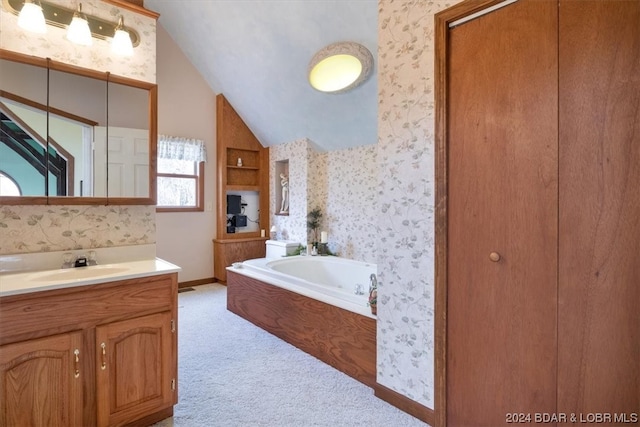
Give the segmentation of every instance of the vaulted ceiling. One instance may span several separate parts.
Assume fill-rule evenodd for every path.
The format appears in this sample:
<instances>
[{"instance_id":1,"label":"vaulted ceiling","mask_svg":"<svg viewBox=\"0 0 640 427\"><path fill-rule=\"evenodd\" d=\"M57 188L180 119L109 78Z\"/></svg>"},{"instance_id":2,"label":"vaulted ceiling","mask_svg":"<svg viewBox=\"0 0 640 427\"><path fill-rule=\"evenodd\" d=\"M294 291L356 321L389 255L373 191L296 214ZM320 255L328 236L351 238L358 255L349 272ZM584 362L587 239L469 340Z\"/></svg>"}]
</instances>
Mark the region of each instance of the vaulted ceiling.
<instances>
[{"instance_id":1,"label":"vaulted ceiling","mask_svg":"<svg viewBox=\"0 0 640 427\"><path fill-rule=\"evenodd\" d=\"M161 14L159 21L217 94L222 92L263 145L270 146L307 138L322 150L333 150L377 143L377 133L377 0L144 0L145 7ZM321 93L312 88L307 79L309 62L317 51L330 44L339 41L350 41L362 44L373 53L375 67L371 78L362 85L349 92L338 94Z\"/></svg>"}]
</instances>

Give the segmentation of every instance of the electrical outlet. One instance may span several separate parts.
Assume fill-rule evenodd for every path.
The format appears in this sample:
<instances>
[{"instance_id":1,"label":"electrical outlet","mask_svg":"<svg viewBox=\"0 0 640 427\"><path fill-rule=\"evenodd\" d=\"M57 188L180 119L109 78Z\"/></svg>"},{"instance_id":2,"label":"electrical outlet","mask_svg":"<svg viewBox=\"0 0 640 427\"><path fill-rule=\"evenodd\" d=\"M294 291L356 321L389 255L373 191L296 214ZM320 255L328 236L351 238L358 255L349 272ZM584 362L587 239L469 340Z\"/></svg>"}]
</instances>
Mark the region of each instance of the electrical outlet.
<instances>
[{"instance_id":1,"label":"electrical outlet","mask_svg":"<svg viewBox=\"0 0 640 427\"><path fill-rule=\"evenodd\" d=\"M212 202L207 202L205 208L205 210L209 212L212 211L213 207L213 206Z\"/></svg>"}]
</instances>

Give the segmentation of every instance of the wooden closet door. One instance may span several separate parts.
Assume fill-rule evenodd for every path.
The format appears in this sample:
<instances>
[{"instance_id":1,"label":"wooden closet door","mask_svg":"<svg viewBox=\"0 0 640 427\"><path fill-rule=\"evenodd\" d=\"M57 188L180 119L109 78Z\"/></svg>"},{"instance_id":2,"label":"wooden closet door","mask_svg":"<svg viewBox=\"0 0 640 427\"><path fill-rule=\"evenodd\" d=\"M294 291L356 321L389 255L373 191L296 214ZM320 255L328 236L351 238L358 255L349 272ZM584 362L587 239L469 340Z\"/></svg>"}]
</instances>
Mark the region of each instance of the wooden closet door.
<instances>
[{"instance_id":1,"label":"wooden closet door","mask_svg":"<svg viewBox=\"0 0 640 427\"><path fill-rule=\"evenodd\" d=\"M509 414L517 413L556 412L557 186L557 5L556 1L522 0L450 30L448 92L448 256L447 347L447 426L493 427L509 424Z\"/></svg>"},{"instance_id":2,"label":"wooden closet door","mask_svg":"<svg viewBox=\"0 0 640 427\"><path fill-rule=\"evenodd\" d=\"M560 25L560 125L559 298L559 325L558 410L562 412L628 414L640 412L640 2L636 0L608 2L602 1L561 1L559 21Z\"/></svg>"}]
</instances>

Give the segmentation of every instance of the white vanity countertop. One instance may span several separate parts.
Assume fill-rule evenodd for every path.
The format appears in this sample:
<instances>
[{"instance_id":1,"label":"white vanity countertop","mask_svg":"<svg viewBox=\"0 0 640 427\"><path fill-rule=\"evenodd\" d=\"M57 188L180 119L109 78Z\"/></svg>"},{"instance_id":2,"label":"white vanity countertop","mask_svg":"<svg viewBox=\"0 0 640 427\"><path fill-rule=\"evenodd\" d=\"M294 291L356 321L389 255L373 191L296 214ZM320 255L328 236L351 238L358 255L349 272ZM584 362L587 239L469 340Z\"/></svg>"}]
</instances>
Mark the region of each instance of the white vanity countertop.
<instances>
[{"instance_id":1,"label":"white vanity countertop","mask_svg":"<svg viewBox=\"0 0 640 427\"><path fill-rule=\"evenodd\" d=\"M88 285L178 272L182 268L158 258L141 260L75 268L23 272L0 275L0 297L35 292Z\"/></svg>"}]
</instances>

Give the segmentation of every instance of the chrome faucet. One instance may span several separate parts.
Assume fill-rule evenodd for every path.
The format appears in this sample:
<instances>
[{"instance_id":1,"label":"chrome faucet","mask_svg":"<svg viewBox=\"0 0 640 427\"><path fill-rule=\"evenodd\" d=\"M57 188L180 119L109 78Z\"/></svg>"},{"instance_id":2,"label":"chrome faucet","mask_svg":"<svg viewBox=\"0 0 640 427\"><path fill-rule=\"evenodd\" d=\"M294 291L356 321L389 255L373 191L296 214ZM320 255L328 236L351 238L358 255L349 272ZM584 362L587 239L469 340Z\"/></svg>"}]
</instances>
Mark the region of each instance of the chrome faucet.
<instances>
[{"instance_id":1,"label":"chrome faucet","mask_svg":"<svg viewBox=\"0 0 640 427\"><path fill-rule=\"evenodd\" d=\"M88 260L87 256L83 255L79 255L76 259L74 265L74 267L86 267L88 264Z\"/></svg>"},{"instance_id":2,"label":"chrome faucet","mask_svg":"<svg viewBox=\"0 0 640 427\"><path fill-rule=\"evenodd\" d=\"M63 263L61 268L65 269L66 268L82 267L87 266L97 265L96 255L96 251L90 251L88 256L83 254L83 255L74 256L72 253L63 253Z\"/></svg>"}]
</instances>

